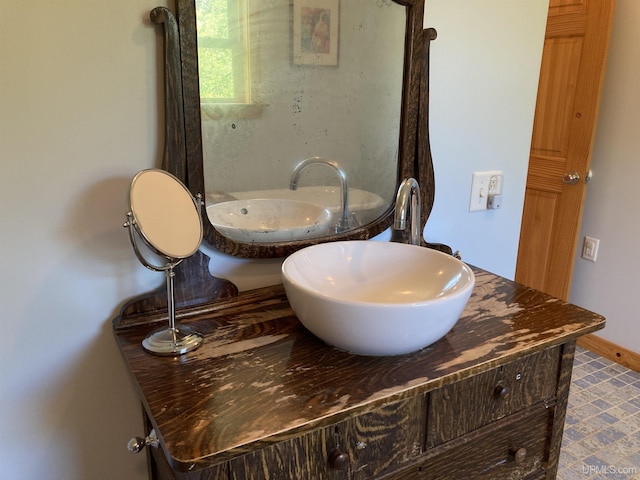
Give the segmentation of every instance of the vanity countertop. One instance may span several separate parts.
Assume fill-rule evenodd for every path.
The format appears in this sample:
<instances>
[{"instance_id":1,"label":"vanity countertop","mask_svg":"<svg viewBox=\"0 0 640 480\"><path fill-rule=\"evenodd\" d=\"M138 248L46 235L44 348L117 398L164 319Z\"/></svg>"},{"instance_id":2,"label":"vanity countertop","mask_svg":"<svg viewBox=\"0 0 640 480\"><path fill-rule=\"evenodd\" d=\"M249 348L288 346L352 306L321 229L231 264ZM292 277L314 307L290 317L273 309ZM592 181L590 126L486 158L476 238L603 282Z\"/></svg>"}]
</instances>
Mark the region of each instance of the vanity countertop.
<instances>
[{"instance_id":1,"label":"vanity countertop","mask_svg":"<svg viewBox=\"0 0 640 480\"><path fill-rule=\"evenodd\" d=\"M178 310L177 321L191 325L205 335L201 348L178 357L159 357L144 352L140 342L153 328L166 325L166 320L147 316L141 324L114 322L115 336L135 380L149 418L174 469L185 472L210 466L255 449L373 409L387 403L425 392L508 363L520 357L571 341L604 327L604 317L474 267L476 283L471 299L457 324L443 339L416 353L394 357L366 357L353 355L325 345L302 326L292 312L281 286L262 288L209 304Z\"/></svg>"}]
</instances>

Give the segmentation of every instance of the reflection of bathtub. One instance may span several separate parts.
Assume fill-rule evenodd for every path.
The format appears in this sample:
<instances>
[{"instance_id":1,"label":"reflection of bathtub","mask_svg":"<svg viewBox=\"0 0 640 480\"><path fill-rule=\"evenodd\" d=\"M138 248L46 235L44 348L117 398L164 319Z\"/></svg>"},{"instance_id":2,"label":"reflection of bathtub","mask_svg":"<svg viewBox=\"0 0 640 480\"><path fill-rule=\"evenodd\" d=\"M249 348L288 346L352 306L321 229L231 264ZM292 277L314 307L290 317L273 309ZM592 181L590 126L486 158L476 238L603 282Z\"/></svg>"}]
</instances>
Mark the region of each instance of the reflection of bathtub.
<instances>
[{"instance_id":1,"label":"reflection of bathtub","mask_svg":"<svg viewBox=\"0 0 640 480\"><path fill-rule=\"evenodd\" d=\"M264 190L237 192L230 192L229 195L237 199L273 198L299 200L317 204L329 209L333 214L341 211L341 198L340 187L336 186L305 186L299 187L294 191L287 188ZM353 188L349 188L349 212L356 213L373 209L378 210L384 207L385 203L382 197L374 193L359 189Z\"/></svg>"}]
</instances>

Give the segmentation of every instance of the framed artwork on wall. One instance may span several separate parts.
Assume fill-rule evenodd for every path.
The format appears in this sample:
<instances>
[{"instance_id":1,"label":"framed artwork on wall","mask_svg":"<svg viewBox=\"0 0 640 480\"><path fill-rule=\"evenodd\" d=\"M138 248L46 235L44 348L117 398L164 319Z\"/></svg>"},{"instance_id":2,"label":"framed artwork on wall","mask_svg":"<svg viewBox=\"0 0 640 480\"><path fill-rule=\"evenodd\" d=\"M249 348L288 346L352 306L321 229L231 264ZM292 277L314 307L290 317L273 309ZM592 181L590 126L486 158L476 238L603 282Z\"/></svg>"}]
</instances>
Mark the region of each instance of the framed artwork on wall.
<instances>
[{"instance_id":1,"label":"framed artwork on wall","mask_svg":"<svg viewBox=\"0 0 640 480\"><path fill-rule=\"evenodd\" d=\"M339 0L293 0L293 63L299 65L321 65L338 66L339 33Z\"/></svg>"}]
</instances>

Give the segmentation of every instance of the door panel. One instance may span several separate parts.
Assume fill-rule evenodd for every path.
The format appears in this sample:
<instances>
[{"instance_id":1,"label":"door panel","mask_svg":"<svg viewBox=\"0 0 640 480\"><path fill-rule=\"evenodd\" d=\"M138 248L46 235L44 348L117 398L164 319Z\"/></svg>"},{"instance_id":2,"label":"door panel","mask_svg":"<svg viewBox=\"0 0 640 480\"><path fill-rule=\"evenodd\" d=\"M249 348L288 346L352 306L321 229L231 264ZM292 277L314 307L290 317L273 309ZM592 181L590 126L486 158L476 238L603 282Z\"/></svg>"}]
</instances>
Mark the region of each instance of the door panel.
<instances>
[{"instance_id":1,"label":"door panel","mask_svg":"<svg viewBox=\"0 0 640 480\"><path fill-rule=\"evenodd\" d=\"M543 56L532 138L531 151L532 155L539 155L552 156L564 161L568 153L568 145L574 107L573 102L575 95L582 46L582 42L579 37L557 39L553 38L546 42Z\"/></svg>"}]
</instances>

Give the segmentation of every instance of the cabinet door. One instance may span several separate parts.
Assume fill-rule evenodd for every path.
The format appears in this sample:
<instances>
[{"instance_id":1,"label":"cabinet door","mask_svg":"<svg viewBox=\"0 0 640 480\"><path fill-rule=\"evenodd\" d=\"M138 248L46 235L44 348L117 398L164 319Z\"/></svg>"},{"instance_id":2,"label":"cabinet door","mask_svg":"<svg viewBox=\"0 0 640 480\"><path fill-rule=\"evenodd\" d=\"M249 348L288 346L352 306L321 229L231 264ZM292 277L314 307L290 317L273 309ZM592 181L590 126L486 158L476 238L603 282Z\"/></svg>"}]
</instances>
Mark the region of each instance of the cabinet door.
<instances>
[{"instance_id":1,"label":"cabinet door","mask_svg":"<svg viewBox=\"0 0 640 480\"><path fill-rule=\"evenodd\" d=\"M424 441L426 399L421 395L403 401L394 403L349 420L342 426L343 432L338 431L336 435L342 433L345 447L351 459L351 480L368 480L398 468L404 464L420 455Z\"/></svg>"},{"instance_id":2,"label":"cabinet door","mask_svg":"<svg viewBox=\"0 0 640 480\"><path fill-rule=\"evenodd\" d=\"M230 461L230 480L289 480L293 479L336 480L348 479L348 469L338 470L331 467L329 463L329 457L335 447L331 428L323 428L313 432L283 441L242 456Z\"/></svg>"},{"instance_id":3,"label":"cabinet door","mask_svg":"<svg viewBox=\"0 0 640 480\"><path fill-rule=\"evenodd\" d=\"M172 470L161 448L147 447L148 462L149 468L149 477L153 480L228 480L228 467L226 463L212 466L205 469L192 472L176 472Z\"/></svg>"},{"instance_id":4,"label":"cabinet door","mask_svg":"<svg viewBox=\"0 0 640 480\"><path fill-rule=\"evenodd\" d=\"M308 479L317 480L369 480L381 474L395 469L420 454L424 436L424 419L425 403L423 395L379 407L370 412L300 436L288 439L230 461L230 479L235 480L251 480L255 479L274 480Z\"/></svg>"}]
</instances>

